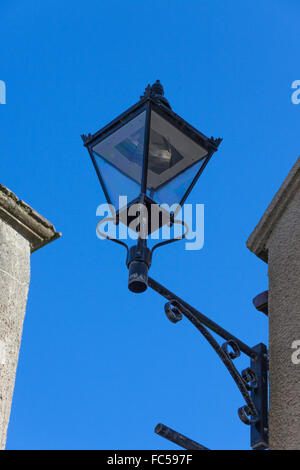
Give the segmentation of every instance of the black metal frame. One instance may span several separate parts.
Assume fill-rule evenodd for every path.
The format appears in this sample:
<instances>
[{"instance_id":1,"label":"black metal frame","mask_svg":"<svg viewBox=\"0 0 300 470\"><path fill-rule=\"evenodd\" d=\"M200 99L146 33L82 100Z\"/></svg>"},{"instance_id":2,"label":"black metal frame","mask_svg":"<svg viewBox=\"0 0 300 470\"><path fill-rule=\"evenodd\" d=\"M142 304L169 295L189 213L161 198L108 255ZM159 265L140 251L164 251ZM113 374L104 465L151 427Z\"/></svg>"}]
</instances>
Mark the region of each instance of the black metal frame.
<instances>
[{"instance_id":1,"label":"black metal frame","mask_svg":"<svg viewBox=\"0 0 300 470\"><path fill-rule=\"evenodd\" d=\"M165 306L165 312L168 318L171 322L176 323L184 316L193 324L213 348L220 358L235 382L244 399L246 404L238 409L238 415L242 422L250 426L251 432L251 447L256 450L268 449L268 355L266 346L261 343L251 348L240 340L197 310L153 279L149 277L148 282L148 286L168 300ZM195 444L201 450L207 449L200 444L196 443L165 426L160 424L155 429L156 433L189 450L196 449ZM247 355L250 359L250 367L243 370L240 375L232 360L240 356L241 352ZM208 328L227 341L221 346L207 329Z\"/></svg>"},{"instance_id":2,"label":"black metal frame","mask_svg":"<svg viewBox=\"0 0 300 470\"><path fill-rule=\"evenodd\" d=\"M173 323L179 322L184 316L194 325L215 351L234 380L246 403L238 409L238 415L243 423L250 426L250 439L251 447L255 450L263 450L268 448L268 353L267 348L262 342L252 348L236 337L152 278L148 276L148 286L169 301L165 305L165 312L169 320ZM207 450L209 449L160 423L155 428L156 433L188 450ZM250 366L239 373L232 360L240 356L241 352L247 355L250 359ZM143 249L148 252L150 267L152 255L155 249L166 244L179 240L179 238L165 241L157 244L150 251L146 246L146 240L139 239ZM127 251L127 264L129 267L130 250L125 243L102 234L106 238L125 247ZM212 331L222 338L226 340L221 346L207 329ZM111 219L102 219L99 224ZM184 223L180 221L174 220L178 223Z\"/></svg>"},{"instance_id":3,"label":"black metal frame","mask_svg":"<svg viewBox=\"0 0 300 470\"><path fill-rule=\"evenodd\" d=\"M238 411L239 418L251 428L251 445L253 449L268 449L268 355L266 347L263 343L250 347L187 303L153 279L148 277L148 269L151 264L152 253L157 248L185 237L187 231L182 237L158 243L149 251L146 240L139 238L137 247L133 247L129 250L126 244L103 234L107 238L127 248L127 265L130 271L133 265L132 272L129 276L129 281L134 283L138 273L140 283L138 287L130 288L135 292L143 292L148 286L168 300L165 306L165 313L171 322L176 323L185 316L197 329L213 348L234 380L246 403ZM173 112L168 102L163 95L163 89L160 83L156 82L152 87L148 86L140 101L93 135L81 135L85 145L88 150L107 201L111 204L110 198L92 150L92 146L100 142L142 112L146 110L146 119L144 141L143 165L140 195L127 205L127 211L132 204L139 202L148 205L157 203L146 195L148 166L148 159L151 113L152 109L208 151L206 156L202 157L203 162L181 200L179 209L184 203L222 140L207 137L190 125L179 116ZM205 447L160 423L155 429L156 433L188 450L209 450ZM250 358L250 367L239 373L233 362L242 352ZM225 339L225 343L220 345L208 329ZM176 220L174 213L170 223L181 223L187 228L183 222ZM112 219L103 219L99 224ZM119 210L116 217L120 216ZM116 223L120 223L117 217Z\"/></svg>"},{"instance_id":4,"label":"black metal frame","mask_svg":"<svg viewBox=\"0 0 300 470\"><path fill-rule=\"evenodd\" d=\"M147 87L144 94L139 101L116 118L104 127L95 133L81 136L85 146L88 151L107 202L112 205L111 199L93 153L92 147L100 142L129 122L141 113L146 111L145 135L144 140L143 168L141 182L141 193L133 201L129 201L127 209L137 202L144 202L145 199L148 204L157 204L153 199L146 194L147 182L149 143L151 114L152 110L156 112L183 133L207 150L208 154L202 158L203 162L179 203L179 206L174 216L180 211L180 207L183 205L214 153L217 151L222 139L209 138L189 124L172 110L166 99L162 95L155 93L155 84L151 87ZM118 216L120 211L117 211L117 224L119 220Z\"/></svg>"},{"instance_id":5,"label":"black metal frame","mask_svg":"<svg viewBox=\"0 0 300 470\"><path fill-rule=\"evenodd\" d=\"M99 143L111 134L130 121L139 114L149 107L158 113L176 127L196 142L204 147L209 151L212 150L216 152L222 139L219 138L215 139L213 137L209 138L204 134L189 124L181 117L174 112L171 108L167 106L161 101L161 97L151 94L150 95L140 100L134 105L128 109L94 134L87 134L89 135L82 134L82 138L85 147L90 148L96 144Z\"/></svg>"}]
</instances>

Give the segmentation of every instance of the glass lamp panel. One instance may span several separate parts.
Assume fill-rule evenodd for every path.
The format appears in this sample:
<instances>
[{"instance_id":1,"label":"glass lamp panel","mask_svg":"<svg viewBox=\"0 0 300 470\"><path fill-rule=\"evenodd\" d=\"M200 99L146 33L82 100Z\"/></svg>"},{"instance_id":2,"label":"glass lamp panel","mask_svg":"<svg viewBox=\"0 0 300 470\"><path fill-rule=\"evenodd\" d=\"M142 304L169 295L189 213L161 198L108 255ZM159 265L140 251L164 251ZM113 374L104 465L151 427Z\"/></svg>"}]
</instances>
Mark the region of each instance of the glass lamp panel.
<instances>
[{"instance_id":1,"label":"glass lamp panel","mask_svg":"<svg viewBox=\"0 0 300 470\"><path fill-rule=\"evenodd\" d=\"M149 197L159 204L165 203L171 206L173 204L179 204L183 197L193 180L201 166L203 162L202 160L197 163L165 184L161 186L156 190L146 190Z\"/></svg>"},{"instance_id":2,"label":"glass lamp panel","mask_svg":"<svg viewBox=\"0 0 300 470\"><path fill-rule=\"evenodd\" d=\"M140 191L142 175L144 146L145 123L146 113L144 110L143 112L121 127L100 142L95 144L92 148L93 153L107 191L113 205L118 208L119 196L127 196L129 203L139 195Z\"/></svg>"},{"instance_id":3,"label":"glass lamp panel","mask_svg":"<svg viewBox=\"0 0 300 470\"><path fill-rule=\"evenodd\" d=\"M115 167L106 161L105 159L99 158L97 162L98 167L100 171L104 184L112 204L116 209L121 208L126 205L126 200L122 199L120 207L119 204L120 200L119 199L120 196L127 196L127 203L129 203L136 198L137 198L140 193L140 184L129 178L122 173ZM93 154L97 157L95 153Z\"/></svg>"},{"instance_id":4,"label":"glass lamp panel","mask_svg":"<svg viewBox=\"0 0 300 470\"><path fill-rule=\"evenodd\" d=\"M154 111L152 110L151 114L150 135L147 180L147 194L158 203L179 203L189 186L201 165L203 160L208 154L207 150Z\"/></svg>"}]
</instances>

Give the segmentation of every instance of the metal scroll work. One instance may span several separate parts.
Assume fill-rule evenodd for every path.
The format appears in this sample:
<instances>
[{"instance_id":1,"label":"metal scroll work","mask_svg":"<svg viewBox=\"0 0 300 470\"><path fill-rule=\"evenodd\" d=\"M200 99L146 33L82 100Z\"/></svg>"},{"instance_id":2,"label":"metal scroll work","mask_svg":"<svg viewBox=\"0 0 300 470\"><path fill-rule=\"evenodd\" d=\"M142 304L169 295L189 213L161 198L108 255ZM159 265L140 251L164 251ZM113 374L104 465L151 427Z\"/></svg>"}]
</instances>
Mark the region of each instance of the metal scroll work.
<instances>
[{"instance_id":1,"label":"metal scroll work","mask_svg":"<svg viewBox=\"0 0 300 470\"><path fill-rule=\"evenodd\" d=\"M215 351L227 369L241 393L246 403L238 409L238 415L243 423L250 426L251 434L251 447L256 450L268 449L268 392L267 375L268 367L267 348L263 343L251 348L195 309L154 280L149 277L149 286L168 300L165 306L165 312L169 320L174 323L179 322L184 316L194 325ZM159 424L155 429L156 433L188 450L196 449L203 450L208 450L207 448L163 425ZM233 362L236 358L240 356L242 352L250 357L250 366L239 373ZM221 346L208 330L208 328L227 340Z\"/></svg>"}]
</instances>

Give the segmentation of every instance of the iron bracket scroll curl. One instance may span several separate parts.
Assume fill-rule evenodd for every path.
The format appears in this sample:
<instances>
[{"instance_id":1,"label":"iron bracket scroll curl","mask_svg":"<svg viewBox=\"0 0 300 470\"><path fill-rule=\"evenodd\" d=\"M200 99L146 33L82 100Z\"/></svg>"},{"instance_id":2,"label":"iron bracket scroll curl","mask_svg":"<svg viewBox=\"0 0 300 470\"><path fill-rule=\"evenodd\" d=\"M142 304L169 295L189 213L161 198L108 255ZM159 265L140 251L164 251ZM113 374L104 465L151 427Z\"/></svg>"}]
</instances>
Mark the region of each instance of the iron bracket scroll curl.
<instances>
[{"instance_id":1,"label":"iron bracket scroll curl","mask_svg":"<svg viewBox=\"0 0 300 470\"><path fill-rule=\"evenodd\" d=\"M182 320L183 316L187 318L198 330L215 351L227 369L245 400L245 404L238 409L238 415L243 423L250 426L251 442L251 447L256 450L268 449L268 358L267 349L265 345L261 343L256 346L251 348L245 344L188 304L151 278L149 278L149 287L165 297L168 301L165 305L165 312L168 318L172 323L176 323ZM208 449L163 425L156 426L155 432L163 437L176 443L186 449L191 450L196 448L208 450ZM245 369L240 373L235 366L233 361L241 355L242 352L250 357L250 366ZM208 330L208 328L213 331L226 340L221 346L214 337Z\"/></svg>"}]
</instances>

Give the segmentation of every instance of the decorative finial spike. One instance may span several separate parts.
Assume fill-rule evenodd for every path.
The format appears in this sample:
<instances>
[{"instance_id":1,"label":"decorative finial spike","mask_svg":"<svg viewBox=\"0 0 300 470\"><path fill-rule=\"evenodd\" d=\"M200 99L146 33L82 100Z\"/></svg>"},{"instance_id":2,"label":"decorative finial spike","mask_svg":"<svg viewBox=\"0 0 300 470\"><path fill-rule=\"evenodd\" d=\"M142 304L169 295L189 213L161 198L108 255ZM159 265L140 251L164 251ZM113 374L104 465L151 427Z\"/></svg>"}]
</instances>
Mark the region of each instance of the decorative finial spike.
<instances>
[{"instance_id":1,"label":"decorative finial spike","mask_svg":"<svg viewBox=\"0 0 300 470\"><path fill-rule=\"evenodd\" d=\"M155 93L157 95L164 96L164 90L162 84L161 85L160 80L156 80L156 81L152 86L151 88L153 93Z\"/></svg>"},{"instance_id":2,"label":"decorative finial spike","mask_svg":"<svg viewBox=\"0 0 300 470\"><path fill-rule=\"evenodd\" d=\"M152 86L150 85L147 86L143 95L140 97L141 99L150 98L161 104L162 104L171 109L171 107L168 101L164 96L164 89L161 83L160 84L160 80L156 80L156 81Z\"/></svg>"},{"instance_id":3,"label":"decorative finial spike","mask_svg":"<svg viewBox=\"0 0 300 470\"><path fill-rule=\"evenodd\" d=\"M221 143L223 140L223 138L215 138L212 136L210 140L211 140L212 143L218 147Z\"/></svg>"}]
</instances>

